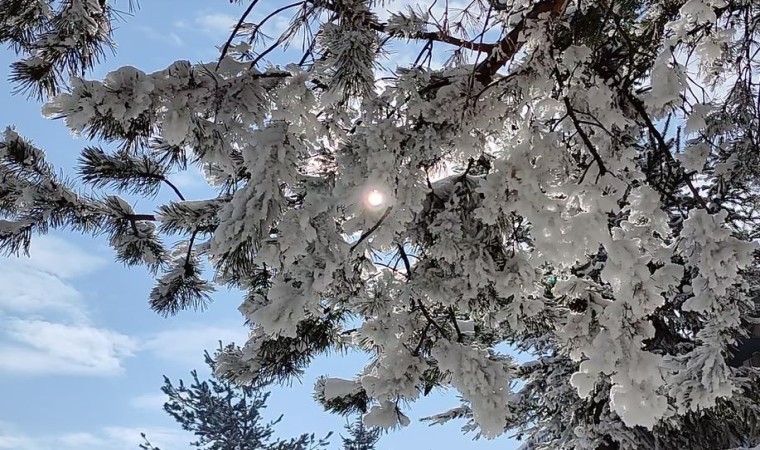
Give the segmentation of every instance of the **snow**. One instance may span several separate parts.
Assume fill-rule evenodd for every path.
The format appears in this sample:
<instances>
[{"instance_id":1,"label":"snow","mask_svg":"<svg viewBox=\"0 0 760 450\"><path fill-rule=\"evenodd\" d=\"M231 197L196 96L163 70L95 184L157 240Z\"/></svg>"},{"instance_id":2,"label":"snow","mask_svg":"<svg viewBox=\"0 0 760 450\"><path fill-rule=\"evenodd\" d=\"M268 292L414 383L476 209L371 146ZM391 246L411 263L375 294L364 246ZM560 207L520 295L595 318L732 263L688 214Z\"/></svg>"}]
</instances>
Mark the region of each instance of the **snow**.
<instances>
[{"instance_id":1,"label":"snow","mask_svg":"<svg viewBox=\"0 0 760 450\"><path fill-rule=\"evenodd\" d=\"M325 398L329 400L349 395L353 395L360 391L361 385L355 381L336 378L327 378L324 382L323 393Z\"/></svg>"},{"instance_id":2,"label":"snow","mask_svg":"<svg viewBox=\"0 0 760 450\"><path fill-rule=\"evenodd\" d=\"M0 143L1 208L0 238L19 239L30 224L106 233L119 258L162 270L152 297L156 304L184 293L204 295L212 286L200 277L201 256L220 268L214 282L247 291L239 310L253 330L241 352L226 356L219 365L248 383L263 372L268 340L290 338L296 354L345 348L369 353L371 360L354 381L328 377L321 388L327 400L365 391L371 403L364 424L389 428L408 425L410 419L401 411L425 393L432 374L463 398L457 410L479 434L492 439L512 428L537 424L536 436L584 449L603 434L625 443L636 425L656 434L683 424L683 415L729 401L743 386L724 358L752 307L754 252L755 219L741 216L753 207L757 176L750 129L757 92L726 96L748 63L732 53L743 45L741 27L716 13L723 0L687 0L652 47L653 64L629 86L613 82L630 74L629 60L614 56L626 43L614 32L604 46L555 48L539 22L520 33L520 53L509 58L509 75L483 90L474 66L454 57L446 67L399 67L380 85L376 71L382 36L406 40L436 29L435 8L389 12L387 23L370 28L362 19L382 12L373 2L359 2L319 26L314 65L292 64L269 71L228 54L219 64L178 61L154 74L124 66L95 81L75 75L66 91L52 97L42 109L47 117L63 119L71 132L118 144L131 159L122 169L142 172L164 188L160 177L179 168L153 160L152 138L186 151L189 160L201 165L217 198L158 205L158 214L135 221L132 200L96 190L78 196L44 161L44 154L9 128ZM518 367L495 349L511 342L550 360ZM312 336L299 336L299 326L307 320L325 325L330 349L313 349ZM81 19L85 33L105 25L91 17L99 4L79 1L71 19ZM664 18L657 7L628 20L633 31ZM592 400L605 407L593 425L575 423ZM616 59L612 77L596 72L600 51ZM670 144L673 122L683 123L682 142ZM44 67L43 52L22 62L28 67ZM494 17L515 24L523 15L500 12ZM57 42L67 49L80 45L76 35ZM342 335L347 318L359 322L350 336ZM92 166L109 188L105 163ZM546 392L511 391L519 382ZM171 247L162 240L164 232L181 236ZM501 2L523 10L532 2ZM233 41L234 49L259 48ZM490 59L504 48L479 55ZM659 169L675 178L661 181ZM691 192L682 176L698 186ZM39 45L55 44L52 34Z\"/></svg>"}]
</instances>

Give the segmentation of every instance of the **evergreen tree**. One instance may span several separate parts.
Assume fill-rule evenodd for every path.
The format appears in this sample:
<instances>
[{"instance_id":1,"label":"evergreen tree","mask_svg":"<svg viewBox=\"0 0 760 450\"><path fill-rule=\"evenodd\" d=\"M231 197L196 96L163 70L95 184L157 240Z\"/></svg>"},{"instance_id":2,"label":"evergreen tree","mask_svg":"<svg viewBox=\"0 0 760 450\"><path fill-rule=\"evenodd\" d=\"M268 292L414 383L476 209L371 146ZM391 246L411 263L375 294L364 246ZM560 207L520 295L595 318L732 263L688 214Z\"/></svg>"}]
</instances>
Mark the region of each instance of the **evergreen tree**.
<instances>
[{"instance_id":1,"label":"evergreen tree","mask_svg":"<svg viewBox=\"0 0 760 450\"><path fill-rule=\"evenodd\" d=\"M329 435L323 439L316 439L314 434L305 434L289 440L274 439L274 428L283 416L272 422L264 422L260 412L265 408L269 394L262 391L263 386L239 386L213 376L207 380L200 380L197 371L191 371L192 382L188 386L180 379L176 387L168 377L164 376L164 386L160 389L168 398L163 409L185 430L193 433L198 439L190 444L194 448L208 450L310 450L326 447ZM149 442L144 434L145 443L140 446L141 450L160 450ZM215 368L214 359L205 351L205 362L213 372Z\"/></svg>"},{"instance_id":2,"label":"evergreen tree","mask_svg":"<svg viewBox=\"0 0 760 450\"><path fill-rule=\"evenodd\" d=\"M379 442L381 430L376 428L367 428L363 423L361 417L358 417L355 421L345 426L348 434L348 437L343 436L343 450L374 450L377 442Z\"/></svg>"},{"instance_id":3,"label":"evergreen tree","mask_svg":"<svg viewBox=\"0 0 760 450\"><path fill-rule=\"evenodd\" d=\"M720 449L760 444L760 381L757 369L744 363L756 350L750 326L757 323L760 149L760 3L753 0L474 0L465 4L423 0L410 9L378 0L302 0L285 6L250 0L232 31L217 60L201 64L179 61L153 74L129 66L112 71L103 81L86 79L86 72L112 43L113 8L108 0L5 0L0 3L0 40L19 52L10 74L21 90L46 99L44 112L93 142L81 152L77 179L64 178L46 162L44 152L9 127L0 141L0 250L10 254L27 252L31 237L57 227L107 236L119 262L145 266L158 276L149 306L165 315L205 305L216 285L245 291L240 310L253 329L244 349L230 349L218 358L217 373L244 385L297 378L317 355L347 349L367 352L370 362L353 380L321 379L315 393L327 409L342 414L363 413L363 424L388 429L410 423L403 409L438 386L455 388L462 404L428 419L433 423L464 419L464 429L491 438L512 430L537 449ZM170 179L191 164L199 165L218 194L212 199L187 199ZM178 197L149 211L136 211L119 193L150 197L165 188ZM387 69L382 58L400 48L420 50L411 63ZM263 32L282 15L291 15L290 26L269 42ZM520 365L501 350L506 344L536 357ZM293 59L278 50L302 37L303 54ZM203 275L204 260L213 265L214 276Z\"/></svg>"}]
</instances>

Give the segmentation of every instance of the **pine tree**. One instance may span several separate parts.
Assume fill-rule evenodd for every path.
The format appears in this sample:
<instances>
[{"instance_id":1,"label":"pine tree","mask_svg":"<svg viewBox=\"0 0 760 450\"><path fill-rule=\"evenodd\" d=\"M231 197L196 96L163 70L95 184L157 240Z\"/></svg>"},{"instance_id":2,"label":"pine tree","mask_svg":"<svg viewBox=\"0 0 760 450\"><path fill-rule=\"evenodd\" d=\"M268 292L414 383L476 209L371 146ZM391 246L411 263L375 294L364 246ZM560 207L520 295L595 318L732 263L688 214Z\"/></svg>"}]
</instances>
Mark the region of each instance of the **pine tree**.
<instances>
[{"instance_id":1,"label":"pine tree","mask_svg":"<svg viewBox=\"0 0 760 450\"><path fill-rule=\"evenodd\" d=\"M164 376L164 386L160 389L168 398L163 409L186 431L192 432L198 439L190 444L192 448L208 450L311 450L327 447L329 435L323 439L316 439L314 434L305 434L289 440L274 439L275 427L282 417L270 422L264 422L260 412L265 408L269 393L263 391L264 386L239 386L213 376L215 366L213 358L205 351L205 362L212 371L212 377L207 380L201 380L196 370L191 372L192 382L187 386L181 379L176 386L168 377ZM160 450L149 442L147 437L143 434L144 443L139 447L143 450Z\"/></svg>"},{"instance_id":2,"label":"pine tree","mask_svg":"<svg viewBox=\"0 0 760 450\"><path fill-rule=\"evenodd\" d=\"M153 74L131 67L118 68L101 81L86 79L86 72L112 43L113 9L108 0L11 0L0 2L0 40L19 52L10 74L22 91L47 99L44 112L93 142L82 151L76 179L66 179L45 161L44 152L9 127L0 144L0 250L9 254L25 253L33 236L58 227L107 236L119 262L146 267L158 276L149 305L163 315L205 306L217 285L245 291L240 310L253 329L244 349L230 349L217 359L217 374L243 384L286 381L303 373L315 356L337 350L365 351L371 361L353 380L326 378L317 383L316 396L329 411L363 415L363 424L389 429L410 423L403 410L436 387L451 387L461 394L462 405L428 418L431 424L463 419L465 430L489 438L514 431L536 449L728 448L760 444L760 378L747 359L755 352L759 277L756 241L759 235L760 3L754 0L474 0L458 9L446 2L425 1L410 9L376 0L305 0L267 10L266 2L249 1L217 60L196 65L183 60ZM195 164L218 193L211 199L188 200L171 181L173 174ZM136 211L119 193L150 197L164 188L178 197L149 211ZM386 55L401 48L420 51L410 64L387 68ZM292 15L291 25L269 41L262 31L282 15ZM293 61L277 50L303 38L303 55ZM516 364L504 345L535 356L530 363ZM213 267L213 276L203 274L206 261Z\"/></svg>"},{"instance_id":3,"label":"pine tree","mask_svg":"<svg viewBox=\"0 0 760 450\"><path fill-rule=\"evenodd\" d=\"M343 443L343 450L374 450L377 442L379 442L381 430L376 428L367 428L363 423L361 417L358 417L355 421L345 426L348 433L348 437L342 437Z\"/></svg>"}]
</instances>

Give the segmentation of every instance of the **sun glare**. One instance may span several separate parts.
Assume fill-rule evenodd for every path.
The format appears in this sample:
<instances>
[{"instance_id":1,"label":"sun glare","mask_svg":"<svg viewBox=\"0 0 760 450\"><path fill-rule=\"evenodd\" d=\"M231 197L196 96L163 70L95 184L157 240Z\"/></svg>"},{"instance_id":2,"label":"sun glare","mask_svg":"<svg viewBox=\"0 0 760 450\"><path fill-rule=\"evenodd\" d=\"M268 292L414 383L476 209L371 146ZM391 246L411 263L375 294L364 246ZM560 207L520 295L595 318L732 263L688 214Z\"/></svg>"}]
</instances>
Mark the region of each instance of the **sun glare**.
<instances>
[{"instance_id":1,"label":"sun glare","mask_svg":"<svg viewBox=\"0 0 760 450\"><path fill-rule=\"evenodd\" d=\"M373 190L367 194L366 200L367 204L372 207L378 207L382 205L385 201L384 196L379 190Z\"/></svg>"}]
</instances>

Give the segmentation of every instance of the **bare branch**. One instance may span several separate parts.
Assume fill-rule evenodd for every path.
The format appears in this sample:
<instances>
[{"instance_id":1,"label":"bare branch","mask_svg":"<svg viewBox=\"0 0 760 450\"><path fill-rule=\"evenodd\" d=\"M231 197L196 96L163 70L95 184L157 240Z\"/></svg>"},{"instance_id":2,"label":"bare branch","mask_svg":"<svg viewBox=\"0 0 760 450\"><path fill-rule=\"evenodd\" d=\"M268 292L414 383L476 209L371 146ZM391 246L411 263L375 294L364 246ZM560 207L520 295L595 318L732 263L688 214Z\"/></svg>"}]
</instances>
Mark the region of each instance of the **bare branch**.
<instances>
[{"instance_id":1,"label":"bare branch","mask_svg":"<svg viewBox=\"0 0 760 450\"><path fill-rule=\"evenodd\" d=\"M482 62L476 67L477 79L484 85L488 85L496 74L521 48L522 44L519 40L520 35L526 28L527 21L536 19L543 14L548 13L552 19L558 17L563 13L570 0L542 0L534 6L516 26L501 40L496 48L490 53L489 57Z\"/></svg>"},{"instance_id":2,"label":"bare branch","mask_svg":"<svg viewBox=\"0 0 760 450\"><path fill-rule=\"evenodd\" d=\"M223 47L221 54L214 70L218 70L221 63L224 58L228 52L233 40L237 35L240 29L248 16L259 1L260 0L252 0L249 5L241 16Z\"/></svg>"},{"instance_id":3,"label":"bare branch","mask_svg":"<svg viewBox=\"0 0 760 450\"><path fill-rule=\"evenodd\" d=\"M351 252L357 247L373 233L378 229L390 213L392 209L392 206L389 206L384 213L377 222L377 223L367 230L360 236L359 240L351 246L349 252Z\"/></svg>"},{"instance_id":4,"label":"bare branch","mask_svg":"<svg viewBox=\"0 0 760 450\"><path fill-rule=\"evenodd\" d=\"M568 115L573 123L577 131L588 150L591 154L599 167L599 176L603 176L608 172L600 155L588 136L586 132L582 127L573 107L568 97L564 97L564 103L566 107Z\"/></svg>"}]
</instances>

